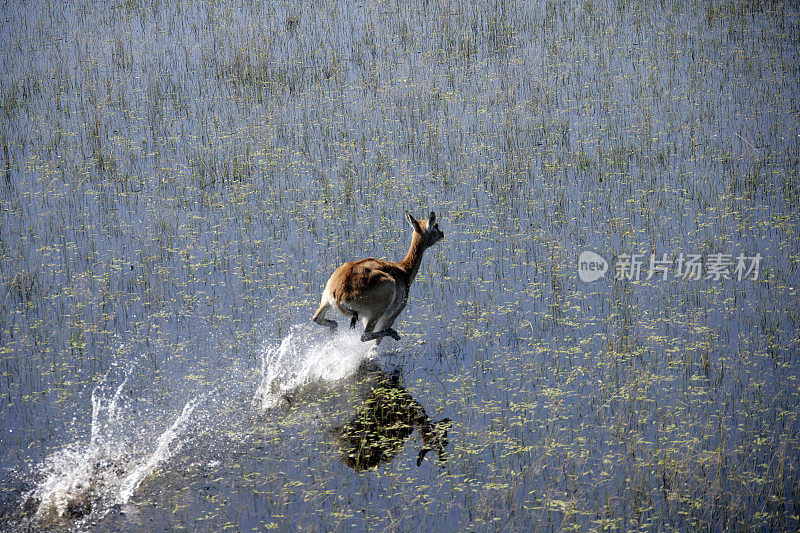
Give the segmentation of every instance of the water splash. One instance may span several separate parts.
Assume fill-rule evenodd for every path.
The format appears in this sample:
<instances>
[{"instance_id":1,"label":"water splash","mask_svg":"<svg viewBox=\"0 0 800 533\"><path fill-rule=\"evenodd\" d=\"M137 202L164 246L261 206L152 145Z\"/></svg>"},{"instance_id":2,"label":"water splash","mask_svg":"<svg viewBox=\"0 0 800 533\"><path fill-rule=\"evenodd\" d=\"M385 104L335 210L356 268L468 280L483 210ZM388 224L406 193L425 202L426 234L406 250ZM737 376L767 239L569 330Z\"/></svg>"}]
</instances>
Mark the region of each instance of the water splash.
<instances>
[{"instance_id":1,"label":"water splash","mask_svg":"<svg viewBox=\"0 0 800 533\"><path fill-rule=\"evenodd\" d=\"M170 446L184 431L194 410L205 397L201 396L193 399L185 405L180 415L167 430L158 437L155 449L143 463L137 466L122 481L117 499L120 504L127 503L144 478L154 471L158 466L179 450L181 442L171 448Z\"/></svg>"},{"instance_id":2,"label":"water splash","mask_svg":"<svg viewBox=\"0 0 800 533\"><path fill-rule=\"evenodd\" d=\"M101 384L94 388L91 395L92 410L91 433L90 443L94 443L101 439L107 440L117 428L121 426L119 409L120 399L122 391L127 384L133 369L131 369L117 388L110 399L106 399L103 394L105 387ZM103 383L109 377L107 372L103 379Z\"/></svg>"},{"instance_id":3,"label":"water splash","mask_svg":"<svg viewBox=\"0 0 800 533\"><path fill-rule=\"evenodd\" d=\"M318 329L313 330L308 327L295 325L291 328L288 334L278 346L269 347L262 352L261 381L253 397L254 407L262 412L283 404L294 391L308 384L321 381L333 382L353 374L362 360L371 356L374 351L374 343L365 343L360 340L360 335L354 331L345 331L331 336L326 333L320 334Z\"/></svg>"},{"instance_id":4,"label":"water splash","mask_svg":"<svg viewBox=\"0 0 800 533\"><path fill-rule=\"evenodd\" d=\"M91 515L99 518L116 505L126 504L145 478L177 452L183 443L187 427L197 406L206 398L203 394L186 402L180 414L157 438L153 438L153 415L143 414L152 420L141 420L122 394L133 372L129 370L123 381L109 394L110 388L102 383L92 390L92 418L91 435L88 442L74 442L48 456L35 470L42 479L27 496L26 500L38 506L34 518L40 525L66 520L80 520Z\"/></svg>"},{"instance_id":5,"label":"water splash","mask_svg":"<svg viewBox=\"0 0 800 533\"><path fill-rule=\"evenodd\" d=\"M118 384L108 385L108 375L93 389L91 397L92 412L90 439L74 441L48 456L34 471L40 480L24 499L23 506L35 505L34 519L38 526L59 525L69 520L81 524L90 518L99 519L116 506L125 506L148 477L178 454L198 425L211 422L200 422L196 409L209 398L215 398L208 406L213 410L217 402L237 397L235 393L218 383L216 390L192 395L176 416L155 407L158 402L126 393L138 384L133 368L129 368ZM312 328L296 325L279 344L263 350L261 357L261 378L252 397L253 408L262 412L284 403L301 388L310 384L337 381L355 373L360 363L374 353L373 344L361 342L358 332L348 331L331 336ZM155 426L165 428L160 433L152 431Z\"/></svg>"}]
</instances>

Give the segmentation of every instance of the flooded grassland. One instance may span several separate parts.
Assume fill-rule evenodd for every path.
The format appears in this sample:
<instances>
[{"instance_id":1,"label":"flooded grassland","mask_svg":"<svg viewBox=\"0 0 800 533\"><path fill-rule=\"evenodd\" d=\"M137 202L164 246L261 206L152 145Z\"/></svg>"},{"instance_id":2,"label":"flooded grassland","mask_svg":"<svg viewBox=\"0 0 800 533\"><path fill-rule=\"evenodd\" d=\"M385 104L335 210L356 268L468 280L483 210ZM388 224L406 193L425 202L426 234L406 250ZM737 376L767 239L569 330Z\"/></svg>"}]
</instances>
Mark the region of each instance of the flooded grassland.
<instances>
[{"instance_id":1,"label":"flooded grassland","mask_svg":"<svg viewBox=\"0 0 800 533\"><path fill-rule=\"evenodd\" d=\"M798 311L800 107L800 12L794 2L461 1L297 2L127 0L120 2L5 2L0 8L0 527L4 530L352 530L750 529L797 530L800 512L800 315ZM370 256L400 260L411 235L402 210L421 218L434 209L446 238L427 251L406 308L394 326L401 340L385 339L376 351L341 319L336 336L310 321L330 272L344 261ZM591 282L579 278L579 256L586 252L607 271Z\"/></svg>"}]
</instances>

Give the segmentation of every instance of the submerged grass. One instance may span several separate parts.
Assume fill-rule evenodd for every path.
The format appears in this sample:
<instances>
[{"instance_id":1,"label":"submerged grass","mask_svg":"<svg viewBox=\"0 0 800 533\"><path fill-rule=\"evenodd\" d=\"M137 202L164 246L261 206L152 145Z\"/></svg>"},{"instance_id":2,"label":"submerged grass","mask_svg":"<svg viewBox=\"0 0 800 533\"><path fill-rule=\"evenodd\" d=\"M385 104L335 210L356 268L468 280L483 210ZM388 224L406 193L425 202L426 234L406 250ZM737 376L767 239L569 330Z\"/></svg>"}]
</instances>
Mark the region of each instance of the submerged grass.
<instances>
[{"instance_id":1,"label":"submerged grass","mask_svg":"<svg viewBox=\"0 0 800 533\"><path fill-rule=\"evenodd\" d=\"M231 392L196 410L224 422L206 425L130 497L137 510L92 517L89 527L135 529L143 524L218 530L225 528L390 529L796 529L800 512L798 314L798 121L798 10L792 3L776 2L584 2L234 2L12 3L3 5L0 112L0 399L3 526L25 527L22 492L37 482L35 465L58 449L89 434L91 390L113 370L136 360L146 376L126 394L173 413L206 389ZM435 208L447 238L427 254L398 329L404 340L385 358L400 368L405 391L434 419L452 419L447 463L414 463L422 440L415 432L394 460L374 470L354 472L339 459L330 432L358 411L359 400L337 389L320 390L271 417L249 407L265 345L277 345L297 323L307 323L329 272L343 261L370 255L395 259L407 248L402 209L419 214ZM605 279L588 285L577 280L576 261L581 250L593 250L610 261L624 254L762 254L758 280Z\"/></svg>"}]
</instances>

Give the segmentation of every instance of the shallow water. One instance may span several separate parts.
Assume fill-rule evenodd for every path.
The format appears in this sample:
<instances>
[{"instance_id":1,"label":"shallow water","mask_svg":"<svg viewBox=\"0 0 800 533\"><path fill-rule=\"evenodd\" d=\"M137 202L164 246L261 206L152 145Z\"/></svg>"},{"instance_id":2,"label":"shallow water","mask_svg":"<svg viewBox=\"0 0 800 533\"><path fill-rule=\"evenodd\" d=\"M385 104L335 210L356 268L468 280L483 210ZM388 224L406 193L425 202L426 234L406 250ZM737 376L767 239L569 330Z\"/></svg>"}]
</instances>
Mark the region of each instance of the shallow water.
<instances>
[{"instance_id":1,"label":"shallow water","mask_svg":"<svg viewBox=\"0 0 800 533\"><path fill-rule=\"evenodd\" d=\"M0 7L0 117L0 525L4 530L281 529L522 530L545 529L797 529L800 494L798 315L800 99L800 14L792 3L477 2L218 3L129 1L121 3L7 3ZM328 275L343 261L369 256L401 259L410 239L403 209L421 217L435 209L446 239L427 251L407 307L395 325L401 341L386 339L377 350L359 341L360 329L333 336L309 321ZM678 255L699 254L703 269L729 255L728 277L677 277ZM609 263L605 277L581 282L577 258L589 250ZM643 261L640 275L616 278L619 261L638 253ZM738 255L761 258L758 276L735 274ZM668 279L649 275L649 258L672 258Z\"/></svg>"},{"instance_id":2,"label":"shallow water","mask_svg":"<svg viewBox=\"0 0 800 533\"><path fill-rule=\"evenodd\" d=\"M177 412L159 412L159 402L145 393L132 398L129 392L142 377L133 367L117 372L120 384L112 387L108 376L91 392L92 412L89 439L68 443L34 467L30 477L36 484L22 495L22 507L32 512L20 524L48 527L73 525L105 528L104 524L115 523L123 516L140 514L135 505L128 504L135 493L138 498L160 488L149 486L149 478L158 477L166 470L188 476L198 469L205 478L215 471L224 470L244 455L265 447L260 433L268 428L283 435L290 428L290 446L301 446L296 431L319 433L316 440L329 442L331 455L342 455L336 449L336 421L357 407L376 385L375 373L385 376L374 348L361 342L358 334L322 335L308 327L296 326L279 345L264 349L260 382L250 382L252 397L248 405L241 394L243 386L226 383L227 377L216 383L206 383L206 392L194 396ZM135 528L145 524L134 518L130 526ZM408 421L400 424L413 430L414 424Z\"/></svg>"}]
</instances>

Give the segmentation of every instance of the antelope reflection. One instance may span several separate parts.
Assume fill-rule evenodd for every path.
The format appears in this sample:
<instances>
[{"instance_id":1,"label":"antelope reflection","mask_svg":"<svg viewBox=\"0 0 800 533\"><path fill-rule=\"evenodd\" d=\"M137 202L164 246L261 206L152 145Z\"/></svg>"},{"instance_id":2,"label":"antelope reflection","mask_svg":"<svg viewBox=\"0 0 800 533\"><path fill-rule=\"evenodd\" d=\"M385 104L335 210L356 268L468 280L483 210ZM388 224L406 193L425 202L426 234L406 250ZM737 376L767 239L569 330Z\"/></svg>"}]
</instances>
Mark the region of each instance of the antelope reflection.
<instances>
[{"instance_id":1,"label":"antelope reflection","mask_svg":"<svg viewBox=\"0 0 800 533\"><path fill-rule=\"evenodd\" d=\"M450 421L446 418L438 422L432 422L423 408L401 384L397 376L389 376L373 362L364 362L358 373L363 375L363 401L358 407L354 416L342 427L335 431L343 462L352 468L362 470L376 467L382 463L390 461L401 451L405 442L410 436L415 428L419 431L423 444L417 458L417 467L421 464L428 451L435 451L440 462L445 460L445 448L448 443L447 437Z\"/></svg>"}]
</instances>

